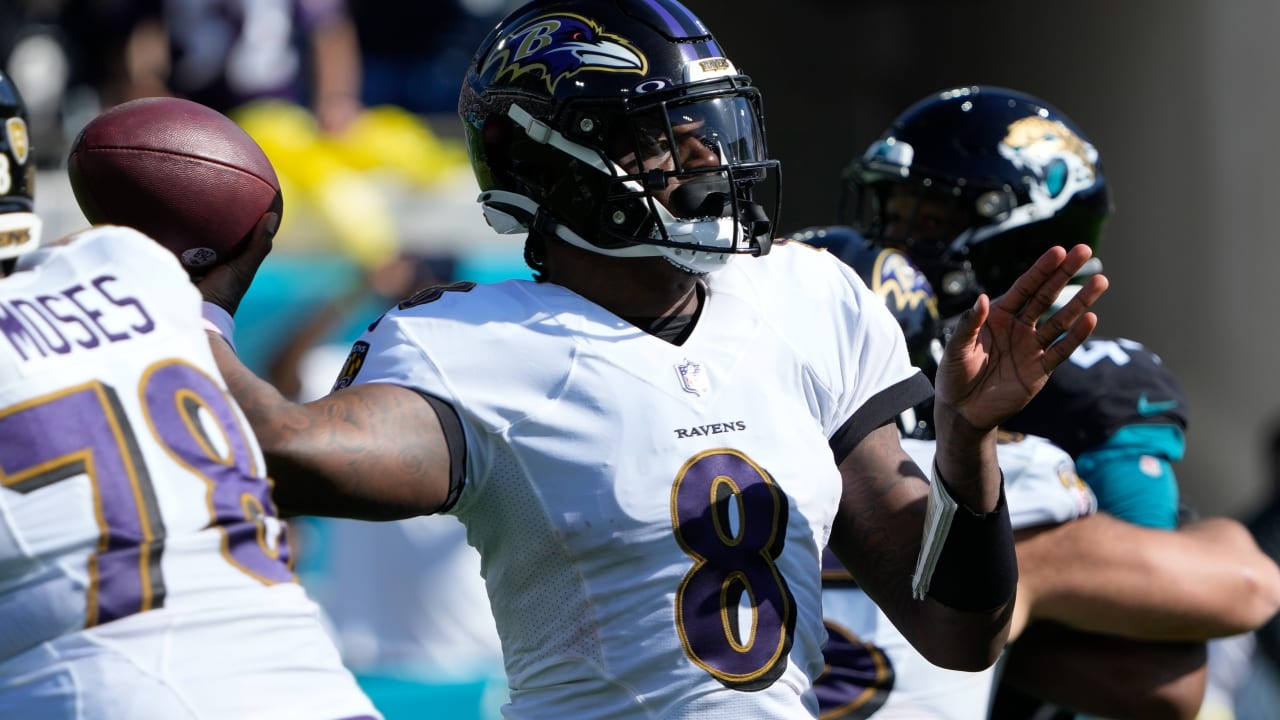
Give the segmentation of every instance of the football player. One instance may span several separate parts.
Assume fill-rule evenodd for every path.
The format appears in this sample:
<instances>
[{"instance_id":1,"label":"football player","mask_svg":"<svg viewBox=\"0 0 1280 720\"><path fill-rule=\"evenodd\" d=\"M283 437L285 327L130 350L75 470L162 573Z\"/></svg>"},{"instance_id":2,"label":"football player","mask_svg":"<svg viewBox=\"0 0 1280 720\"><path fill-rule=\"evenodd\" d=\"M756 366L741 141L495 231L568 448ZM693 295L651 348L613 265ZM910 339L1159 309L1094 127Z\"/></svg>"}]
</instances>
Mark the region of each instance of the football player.
<instances>
[{"instance_id":1,"label":"football player","mask_svg":"<svg viewBox=\"0 0 1280 720\"><path fill-rule=\"evenodd\" d=\"M420 292L379 317L355 345L332 395L296 405L244 368L227 343L212 337L216 357L266 450L280 506L288 511L382 519L443 511L459 517L480 552L512 693L506 715L523 718L814 717L818 708L810 685L823 666L819 552L829 544L927 659L944 667L975 670L990 666L1004 643L1016 581L1016 560L995 450L997 424L1021 408L1097 324L1089 309L1107 286L1100 275L1048 319L1046 303L1091 257L1087 246L1051 249L1001 298L979 297L947 346L936 386L934 413L938 438L931 483L902 448L893 418L929 395L929 382L909 361L895 320L850 269L824 253L800 246L771 248L778 165L767 156L760 95L696 16L674 0L537 0L508 14L480 45L458 101L485 214L495 231L526 236L526 255L536 278L483 285L457 283ZM210 319L225 335L232 331L231 313L270 245L260 237L245 254L202 279Z\"/></svg>"},{"instance_id":2,"label":"football player","mask_svg":"<svg viewBox=\"0 0 1280 720\"><path fill-rule=\"evenodd\" d=\"M844 214L851 225L873 240L906 251L936 288L943 320L955 319L980 293L999 294L1047 247L1080 242L1096 247L1112 202L1098 149L1070 118L1043 100L1017 91L991 86L953 87L922 99L902 112L846 171ZM1155 354L1134 339L1094 337L1075 351L1028 406L1005 423L1007 429L1047 437L1073 455L1080 475L1096 493L1101 510L1148 528L1174 529L1179 519L1179 494L1173 464L1183 457L1187 419L1185 398L1177 379ZM1102 269L1095 257L1056 302L1064 302L1086 277Z\"/></svg>"},{"instance_id":3,"label":"football player","mask_svg":"<svg viewBox=\"0 0 1280 720\"><path fill-rule=\"evenodd\" d=\"M1203 650L1196 642L1251 630L1280 610L1280 570L1262 553L1241 524L1221 517L1189 524L1172 533L1137 526L1106 514L1093 514L1095 497L1077 477L1069 455L1040 437L1007 433L997 448L1017 542L1020 577L1010 641L1019 637L1031 619L1042 619L1089 632L1085 639L1069 637L1055 628L1031 628L1031 636L1056 643L1054 661L1062 678L1066 668L1085 667L1091 672L1072 675L1078 682L1057 698L1099 714L1125 717L1175 709L1185 715L1196 712L1203 690ZM827 670L817 683L825 718L928 716L955 719L985 717L992 673L955 673L925 663L830 555L824 558L824 612L831 638L826 649ZM801 230L789 238L827 250L853 268L884 301L902 326L913 362L931 375L941 351L941 328L932 287L905 254L870 243L848 226ZM933 452L928 408L918 408L899 417L906 449L921 463ZM1062 649L1068 644L1079 663L1067 662ZM1125 673L1113 670L1123 659Z\"/></svg>"},{"instance_id":4,"label":"football player","mask_svg":"<svg viewBox=\"0 0 1280 720\"><path fill-rule=\"evenodd\" d=\"M1049 246L1085 243L1095 248L1112 205L1098 150L1070 118L1038 98L1002 87L957 87L923 99L904 111L846 172L845 216L864 236L907 253L937 291L940 314L945 320L957 317L981 292L997 296ZM1179 383L1158 356L1133 339L1090 337L1055 374L1041 393L1006 423L1008 429L1048 437L1071 454L1105 511L1143 526L1171 529L1177 526L1179 493L1172 465L1183 457L1187 419L1185 399ZM1101 263L1094 257L1058 301L1068 298L1086 276L1101 271Z\"/></svg>"},{"instance_id":5,"label":"football player","mask_svg":"<svg viewBox=\"0 0 1280 720\"><path fill-rule=\"evenodd\" d=\"M203 330L199 295L175 257L136 230L111 226L90 229L41 247L40 221L33 213L34 163L23 102L11 80L0 74L0 421L0 717L83 720L203 718L329 720L379 717L344 666L313 605L291 573L284 525L276 517L261 451L217 370Z\"/></svg>"}]
</instances>

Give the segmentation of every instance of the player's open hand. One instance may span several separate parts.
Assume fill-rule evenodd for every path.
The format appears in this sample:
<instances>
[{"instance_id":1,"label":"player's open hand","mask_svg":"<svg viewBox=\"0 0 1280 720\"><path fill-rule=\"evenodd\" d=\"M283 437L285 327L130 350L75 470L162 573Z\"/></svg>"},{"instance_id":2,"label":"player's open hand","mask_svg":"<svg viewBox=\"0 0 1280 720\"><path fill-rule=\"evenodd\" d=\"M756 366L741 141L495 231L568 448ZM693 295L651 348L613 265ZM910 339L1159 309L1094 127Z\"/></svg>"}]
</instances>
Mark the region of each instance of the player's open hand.
<instances>
[{"instance_id":1,"label":"player's open hand","mask_svg":"<svg viewBox=\"0 0 1280 720\"><path fill-rule=\"evenodd\" d=\"M220 306L233 316L243 297L249 289L257 270L270 251L280 220L279 212L267 211L259 221L250 240L242 252L234 258L213 268L204 276L194 281L203 296L204 300Z\"/></svg>"},{"instance_id":2,"label":"player's open hand","mask_svg":"<svg viewBox=\"0 0 1280 720\"><path fill-rule=\"evenodd\" d=\"M1008 292L993 301L983 294L961 317L952 337L948 340L936 379L936 398L941 410L956 413L977 431L991 430L1020 410L1043 388L1051 373L1095 330L1097 318L1089 309L1109 286L1103 275L1092 275L1080 290L1063 308L1044 318L1061 291L1092 255L1090 247L1080 244L1068 251L1056 246L1043 254L1029 270L1017 279Z\"/></svg>"}]
</instances>

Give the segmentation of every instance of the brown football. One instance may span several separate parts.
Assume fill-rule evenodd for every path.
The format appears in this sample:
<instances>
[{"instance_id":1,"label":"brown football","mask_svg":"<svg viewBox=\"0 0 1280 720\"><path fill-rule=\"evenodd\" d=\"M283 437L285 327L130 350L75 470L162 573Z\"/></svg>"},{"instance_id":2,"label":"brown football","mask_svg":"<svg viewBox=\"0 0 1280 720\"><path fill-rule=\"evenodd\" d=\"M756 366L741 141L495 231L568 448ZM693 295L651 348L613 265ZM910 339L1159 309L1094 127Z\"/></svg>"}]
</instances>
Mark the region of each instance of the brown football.
<instances>
[{"instance_id":1,"label":"brown football","mask_svg":"<svg viewBox=\"0 0 1280 720\"><path fill-rule=\"evenodd\" d=\"M88 123L75 140L68 157L68 176L80 208L91 223L129 226L146 233L174 253L190 273L198 273L236 256L265 212L283 210L278 176L260 146L229 117L211 108L182 98L156 97L130 101L108 109Z\"/></svg>"}]
</instances>

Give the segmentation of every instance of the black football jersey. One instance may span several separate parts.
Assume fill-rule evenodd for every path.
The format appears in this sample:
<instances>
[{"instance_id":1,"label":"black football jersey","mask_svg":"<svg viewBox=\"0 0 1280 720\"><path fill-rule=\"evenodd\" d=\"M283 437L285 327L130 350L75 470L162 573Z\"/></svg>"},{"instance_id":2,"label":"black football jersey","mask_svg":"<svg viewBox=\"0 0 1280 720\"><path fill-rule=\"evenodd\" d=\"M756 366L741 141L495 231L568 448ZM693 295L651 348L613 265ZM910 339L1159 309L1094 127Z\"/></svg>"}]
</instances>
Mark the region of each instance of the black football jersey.
<instances>
[{"instance_id":1,"label":"black football jersey","mask_svg":"<svg viewBox=\"0 0 1280 720\"><path fill-rule=\"evenodd\" d=\"M1056 369L1043 389L1024 410L1002 425L1004 429L1047 437L1074 457L1102 443L1122 427L1147 424L1175 425L1185 430L1187 423L1187 407L1184 393L1176 378L1158 356L1136 341L1095 337L1087 341Z\"/></svg>"}]
</instances>

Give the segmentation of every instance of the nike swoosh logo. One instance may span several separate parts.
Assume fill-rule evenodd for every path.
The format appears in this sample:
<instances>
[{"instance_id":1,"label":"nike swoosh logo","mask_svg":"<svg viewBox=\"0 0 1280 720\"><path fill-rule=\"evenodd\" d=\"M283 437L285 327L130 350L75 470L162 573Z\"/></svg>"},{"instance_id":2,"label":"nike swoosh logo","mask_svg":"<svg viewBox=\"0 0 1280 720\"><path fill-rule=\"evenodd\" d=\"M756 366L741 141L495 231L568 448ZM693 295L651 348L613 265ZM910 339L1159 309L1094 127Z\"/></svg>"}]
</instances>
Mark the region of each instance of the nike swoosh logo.
<instances>
[{"instance_id":1,"label":"nike swoosh logo","mask_svg":"<svg viewBox=\"0 0 1280 720\"><path fill-rule=\"evenodd\" d=\"M1179 403L1175 400L1153 402L1149 400L1146 394L1142 394L1137 401L1137 411L1140 416L1149 416L1172 410L1178 407Z\"/></svg>"}]
</instances>

